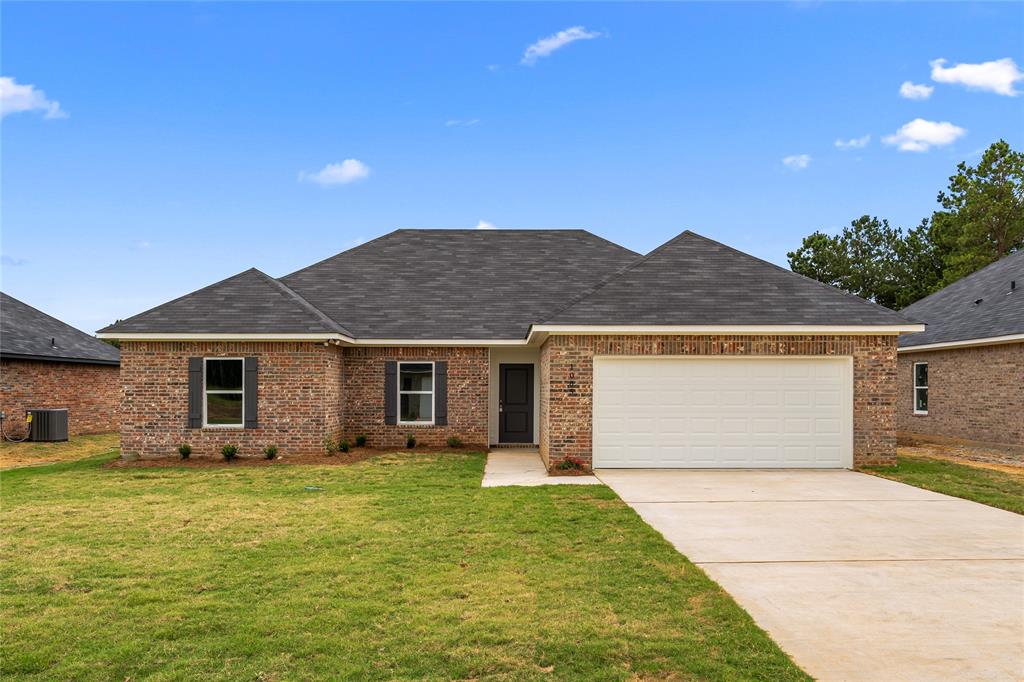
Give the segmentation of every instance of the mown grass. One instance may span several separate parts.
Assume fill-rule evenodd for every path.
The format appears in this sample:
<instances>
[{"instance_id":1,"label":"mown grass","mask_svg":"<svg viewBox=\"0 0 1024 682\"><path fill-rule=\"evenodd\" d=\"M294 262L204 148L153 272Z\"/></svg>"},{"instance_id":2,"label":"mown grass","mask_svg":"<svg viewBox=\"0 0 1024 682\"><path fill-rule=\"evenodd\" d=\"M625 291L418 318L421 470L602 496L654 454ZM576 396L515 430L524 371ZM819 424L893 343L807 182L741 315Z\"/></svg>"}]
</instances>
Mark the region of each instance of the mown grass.
<instances>
[{"instance_id":1,"label":"mown grass","mask_svg":"<svg viewBox=\"0 0 1024 682\"><path fill-rule=\"evenodd\" d=\"M73 436L66 442L28 442L16 443L0 440L0 469L5 468L52 462L75 460L109 452L119 446L119 433L111 433Z\"/></svg>"},{"instance_id":2,"label":"mown grass","mask_svg":"<svg viewBox=\"0 0 1024 682\"><path fill-rule=\"evenodd\" d=\"M937 492L974 501L1024 515L1024 473L1017 475L991 469L952 462L947 460L917 457L899 456L895 467L866 467L865 471L887 478Z\"/></svg>"},{"instance_id":3,"label":"mown grass","mask_svg":"<svg viewBox=\"0 0 1024 682\"><path fill-rule=\"evenodd\" d=\"M0 593L3 679L237 679L260 680L367 679L765 679L808 679L729 597L603 486L549 486L537 488L479 488L485 456L472 453L432 455L402 452L345 467L286 466L261 468L183 469L103 468L106 457L3 472L0 518Z\"/></svg>"}]
</instances>

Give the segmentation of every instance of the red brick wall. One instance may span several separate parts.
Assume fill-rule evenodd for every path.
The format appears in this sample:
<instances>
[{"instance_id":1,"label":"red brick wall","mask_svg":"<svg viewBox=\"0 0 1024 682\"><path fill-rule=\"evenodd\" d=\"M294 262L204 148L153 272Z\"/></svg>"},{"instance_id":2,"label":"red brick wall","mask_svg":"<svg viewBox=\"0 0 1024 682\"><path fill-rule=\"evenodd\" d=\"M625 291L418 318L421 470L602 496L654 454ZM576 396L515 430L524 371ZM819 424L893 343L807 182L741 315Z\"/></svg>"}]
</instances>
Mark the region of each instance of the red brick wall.
<instances>
[{"instance_id":1,"label":"red brick wall","mask_svg":"<svg viewBox=\"0 0 1024 682\"><path fill-rule=\"evenodd\" d=\"M24 414L26 408L68 408L69 434L74 435L117 431L119 398L118 377L118 366L5 359L0 362L0 410L6 412L9 420L4 426L13 434L22 434L25 430Z\"/></svg>"},{"instance_id":2,"label":"red brick wall","mask_svg":"<svg viewBox=\"0 0 1024 682\"><path fill-rule=\"evenodd\" d=\"M905 353L899 354L898 405L898 426L900 431L914 434L933 435L1015 445L1024 444L1024 343ZM927 415L913 415L913 386L912 365L916 362L929 362L929 402Z\"/></svg>"},{"instance_id":3,"label":"red brick wall","mask_svg":"<svg viewBox=\"0 0 1024 682\"><path fill-rule=\"evenodd\" d=\"M895 463L896 401L896 336L663 336L584 336L551 336L541 349L540 373L541 377L541 453L550 468L570 455L591 463L593 355L812 355L852 356L854 389L853 444L855 466Z\"/></svg>"},{"instance_id":4,"label":"red brick wall","mask_svg":"<svg viewBox=\"0 0 1024 682\"><path fill-rule=\"evenodd\" d=\"M350 441L360 434L367 434L371 446L404 447L407 434L412 433L421 445L443 446L449 436L456 436L468 445L486 446L488 441L488 410L489 354L485 347L346 347L344 351L345 373L342 393L345 407L344 431ZM418 360L446 360L448 364L448 426L384 425L384 363L389 360L413 361Z\"/></svg>"},{"instance_id":5,"label":"red brick wall","mask_svg":"<svg viewBox=\"0 0 1024 682\"><path fill-rule=\"evenodd\" d=\"M276 444L282 454L321 452L324 436L338 437L344 412L341 402L342 352L337 346L324 346L322 342L126 342L121 346L122 413L121 440L123 457L175 456L178 443L189 443L196 455L219 456L220 448L227 443L239 445L239 456L259 456L266 445ZM239 357L254 356L259 359L258 392L258 429L188 428L188 357L218 357Z\"/></svg>"}]
</instances>

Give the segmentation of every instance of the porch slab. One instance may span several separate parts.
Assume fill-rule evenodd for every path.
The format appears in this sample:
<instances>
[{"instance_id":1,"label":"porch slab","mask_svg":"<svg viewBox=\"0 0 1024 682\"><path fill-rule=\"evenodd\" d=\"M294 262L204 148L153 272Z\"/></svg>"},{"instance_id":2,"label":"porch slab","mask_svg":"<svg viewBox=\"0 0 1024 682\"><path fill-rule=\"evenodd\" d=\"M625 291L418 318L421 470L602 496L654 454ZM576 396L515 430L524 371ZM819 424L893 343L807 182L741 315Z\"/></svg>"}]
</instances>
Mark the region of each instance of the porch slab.
<instances>
[{"instance_id":1,"label":"porch slab","mask_svg":"<svg viewBox=\"0 0 1024 682\"><path fill-rule=\"evenodd\" d=\"M489 452L481 485L485 487L554 485L564 484L589 485L602 484L594 475L576 476L552 476L548 474L538 451L533 449L497 449Z\"/></svg>"}]
</instances>

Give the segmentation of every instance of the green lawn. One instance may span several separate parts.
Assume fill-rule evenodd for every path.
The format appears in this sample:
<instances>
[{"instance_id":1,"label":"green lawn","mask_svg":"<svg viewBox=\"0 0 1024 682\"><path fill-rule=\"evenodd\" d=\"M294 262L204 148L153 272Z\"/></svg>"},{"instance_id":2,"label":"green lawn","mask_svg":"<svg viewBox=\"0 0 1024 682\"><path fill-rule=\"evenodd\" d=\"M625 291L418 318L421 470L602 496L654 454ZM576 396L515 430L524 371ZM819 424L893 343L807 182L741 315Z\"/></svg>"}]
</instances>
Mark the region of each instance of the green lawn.
<instances>
[{"instance_id":1,"label":"green lawn","mask_svg":"<svg viewBox=\"0 0 1024 682\"><path fill-rule=\"evenodd\" d=\"M3 679L200 679L287 680L320 679L715 679L808 679L730 598L603 486L548 486L540 488L479 488L484 455L401 453L346 466L286 466L209 469L103 468L104 457L3 472L0 518L0 595Z\"/></svg>"},{"instance_id":2,"label":"green lawn","mask_svg":"<svg viewBox=\"0 0 1024 682\"><path fill-rule=\"evenodd\" d=\"M1024 515L1024 472L1019 475L937 459L899 456L895 467L866 467L865 471L887 478L948 495L962 498L1019 513Z\"/></svg>"}]
</instances>

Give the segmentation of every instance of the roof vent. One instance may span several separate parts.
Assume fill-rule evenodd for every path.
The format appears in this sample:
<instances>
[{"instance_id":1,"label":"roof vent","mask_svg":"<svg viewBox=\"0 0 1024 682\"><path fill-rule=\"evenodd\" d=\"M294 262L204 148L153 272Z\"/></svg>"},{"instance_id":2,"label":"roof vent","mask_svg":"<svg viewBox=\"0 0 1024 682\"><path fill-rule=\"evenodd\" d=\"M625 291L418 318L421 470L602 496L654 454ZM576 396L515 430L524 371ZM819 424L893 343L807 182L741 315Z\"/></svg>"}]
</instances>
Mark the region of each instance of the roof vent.
<instances>
[{"instance_id":1,"label":"roof vent","mask_svg":"<svg viewBox=\"0 0 1024 682\"><path fill-rule=\"evenodd\" d=\"M57 346L55 342L55 337L51 337L51 348L57 349Z\"/></svg>"},{"instance_id":2,"label":"roof vent","mask_svg":"<svg viewBox=\"0 0 1024 682\"><path fill-rule=\"evenodd\" d=\"M1011 280L1010 285L1010 290L1011 292L1015 290L1016 286L1016 284L1015 280Z\"/></svg>"},{"instance_id":3,"label":"roof vent","mask_svg":"<svg viewBox=\"0 0 1024 682\"><path fill-rule=\"evenodd\" d=\"M981 304L983 300L984 299L980 298L974 301L974 304L977 305Z\"/></svg>"}]
</instances>

